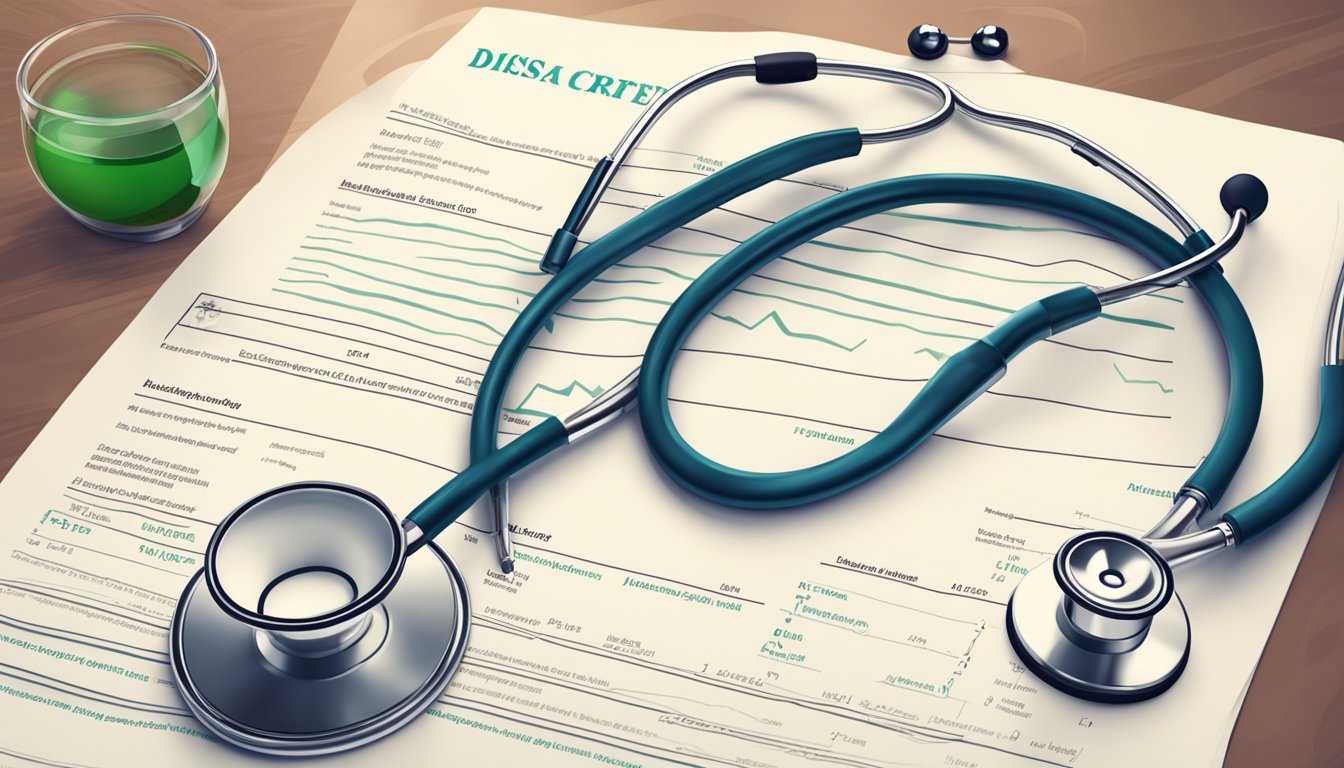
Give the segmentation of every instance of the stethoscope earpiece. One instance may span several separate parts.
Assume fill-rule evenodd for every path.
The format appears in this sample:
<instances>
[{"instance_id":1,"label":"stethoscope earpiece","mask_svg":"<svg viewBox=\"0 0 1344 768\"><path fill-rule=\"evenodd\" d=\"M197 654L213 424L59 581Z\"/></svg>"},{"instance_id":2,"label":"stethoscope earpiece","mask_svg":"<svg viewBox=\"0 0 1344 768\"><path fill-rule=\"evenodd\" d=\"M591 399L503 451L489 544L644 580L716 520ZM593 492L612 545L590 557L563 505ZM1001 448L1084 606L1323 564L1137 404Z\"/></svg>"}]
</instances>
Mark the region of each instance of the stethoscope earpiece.
<instances>
[{"instance_id":1,"label":"stethoscope earpiece","mask_svg":"<svg viewBox=\"0 0 1344 768\"><path fill-rule=\"evenodd\" d=\"M909 50L915 57L926 60L936 59L944 54L949 44L949 38L937 25L923 24L912 29L907 40Z\"/></svg>"},{"instance_id":2,"label":"stethoscope earpiece","mask_svg":"<svg viewBox=\"0 0 1344 768\"><path fill-rule=\"evenodd\" d=\"M981 27L969 38L949 38L937 25L923 24L916 27L910 32L907 42L911 54L921 59L928 60L937 59L943 55L950 44L969 44L978 56L987 59L999 59L1006 54L1009 42L1007 30L997 25L986 25Z\"/></svg>"},{"instance_id":3,"label":"stethoscope earpiece","mask_svg":"<svg viewBox=\"0 0 1344 768\"><path fill-rule=\"evenodd\" d=\"M1246 211L1248 222L1257 219L1267 209L1269 194L1267 188L1259 178L1253 175L1244 173L1231 176L1220 189L1220 202L1227 213L1232 216L1238 208Z\"/></svg>"},{"instance_id":4,"label":"stethoscope earpiece","mask_svg":"<svg viewBox=\"0 0 1344 768\"><path fill-rule=\"evenodd\" d=\"M972 35L970 43L974 51L982 57L988 59L994 59L999 58L1006 54L1009 42L1007 30L1002 27L995 25L987 25L981 27Z\"/></svg>"}]
</instances>

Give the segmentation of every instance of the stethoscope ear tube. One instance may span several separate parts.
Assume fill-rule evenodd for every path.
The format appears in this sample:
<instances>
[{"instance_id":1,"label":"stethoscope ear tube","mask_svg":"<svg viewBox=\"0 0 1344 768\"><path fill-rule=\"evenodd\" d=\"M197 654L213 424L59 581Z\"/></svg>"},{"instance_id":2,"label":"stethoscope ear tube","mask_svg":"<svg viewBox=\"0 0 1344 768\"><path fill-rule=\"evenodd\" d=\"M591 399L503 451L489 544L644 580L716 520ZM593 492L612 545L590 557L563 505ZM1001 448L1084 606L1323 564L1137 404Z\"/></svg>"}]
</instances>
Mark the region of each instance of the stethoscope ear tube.
<instances>
[{"instance_id":1,"label":"stethoscope ear tube","mask_svg":"<svg viewBox=\"0 0 1344 768\"><path fill-rule=\"evenodd\" d=\"M601 181L613 161L608 157L603 157L594 167L580 194L576 199L564 224L552 237L539 264L539 268L550 274L557 274L564 268L578 242L577 235L583 214L600 188Z\"/></svg>"},{"instance_id":2,"label":"stethoscope ear tube","mask_svg":"<svg viewBox=\"0 0 1344 768\"><path fill-rule=\"evenodd\" d=\"M1336 468L1344 451L1344 364L1323 365L1320 372L1320 419L1313 437L1300 457L1279 479L1255 496L1223 514L1221 518L1233 527L1237 544L1242 545L1263 533L1296 509L1319 488Z\"/></svg>"},{"instance_id":3,"label":"stethoscope ear tube","mask_svg":"<svg viewBox=\"0 0 1344 768\"><path fill-rule=\"evenodd\" d=\"M476 461L416 507L407 517L424 534L413 546L431 540L464 513L493 485L505 480L541 457L568 443L568 432L560 420L550 416L502 448Z\"/></svg>"},{"instance_id":4,"label":"stethoscope ear tube","mask_svg":"<svg viewBox=\"0 0 1344 768\"><path fill-rule=\"evenodd\" d=\"M958 203L1008 206L1057 215L1100 229L1165 268L1183 262L1190 256L1185 247L1143 219L1108 202L1050 184L984 175L943 174L885 180L842 192L803 209L762 230L712 265L673 303L650 339L639 384L638 407L646 442L663 471L691 492L722 504L746 508L777 508L815 502L854 487L894 464L919 445L1002 372L1006 361L1030 344L1098 314L1098 296L1086 287L1065 291L1015 313L983 339L948 359L895 420L861 447L823 464L788 472L759 473L724 466L700 454L682 438L671 417L668 395L672 364L685 338L722 297L768 262L830 230L872 213L925 203ZM1260 410L1262 369L1254 332L1236 295L1219 272L1207 269L1191 279L1224 335L1233 385L1229 398L1229 419L1196 475L1214 497L1222 494L1250 444ZM1197 254L1204 238L1188 249Z\"/></svg>"},{"instance_id":5,"label":"stethoscope ear tube","mask_svg":"<svg viewBox=\"0 0 1344 768\"><path fill-rule=\"evenodd\" d=\"M524 307L497 348L482 379L471 421L470 447L473 464L495 451L498 425L504 398L513 374L531 342L560 307L606 269L632 253L716 207L769 182L819 164L859 154L863 145L858 129L852 128L818 132L783 142L734 163L650 207L644 213L619 226L585 248Z\"/></svg>"},{"instance_id":6,"label":"stethoscope ear tube","mask_svg":"<svg viewBox=\"0 0 1344 768\"><path fill-rule=\"evenodd\" d=\"M1229 375L1228 399L1222 426L1212 448L1183 486L1200 491L1213 507L1222 498L1244 460L1259 422L1263 401L1263 364L1254 328L1236 292L1215 266L1190 277L1189 281L1214 316L1227 356ZM1185 248L1194 254L1211 243L1206 237L1186 240Z\"/></svg>"}]
</instances>

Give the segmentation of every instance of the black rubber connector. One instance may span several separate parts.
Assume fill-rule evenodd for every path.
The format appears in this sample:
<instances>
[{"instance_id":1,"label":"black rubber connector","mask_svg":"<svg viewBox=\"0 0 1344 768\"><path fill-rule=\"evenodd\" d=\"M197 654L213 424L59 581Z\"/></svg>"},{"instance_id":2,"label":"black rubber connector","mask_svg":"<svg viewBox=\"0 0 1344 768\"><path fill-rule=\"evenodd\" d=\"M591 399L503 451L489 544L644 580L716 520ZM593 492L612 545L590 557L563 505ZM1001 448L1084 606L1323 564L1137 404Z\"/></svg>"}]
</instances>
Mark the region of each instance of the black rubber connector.
<instances>
[{"instance_id":1,"label":"black rubber connector","mask_svg":"<svg viewBox=\"0 0 1344 768\"><path fill-rule=\"evenodd\" d=\"M784 52L760 55L754 58L756 82L764 84L785 84L809 81L815 79L818 73L816 55L806 52Z\"/></svg>"},{"instance_id":2,"label":"black rubber connector","mask_svg":"<svg viewBox=\"0 0 1344 768\"><path fill-rule=\"evenodd\" d=\"M1269 199L1269 193L1263 182L1252 174L1239 174L1227 179L1220 191L1220 201L1227 214L1232 215L1239 209L1245 209L1248 214L1248 221L1253 221L1266 211Z\"/></svg>"},{"instance_id":3,"label":"black rubber connector","mask_svg":"<svg viewBox=\"0 0 1344 768\"><path fill-rule=\"evenodd\" d=\"M552 275L558 275L568 262L577 243L577 235L562 228L557 230L548 244L544 254L538 265L541 270Z\"/></svg>"}]
</instances>

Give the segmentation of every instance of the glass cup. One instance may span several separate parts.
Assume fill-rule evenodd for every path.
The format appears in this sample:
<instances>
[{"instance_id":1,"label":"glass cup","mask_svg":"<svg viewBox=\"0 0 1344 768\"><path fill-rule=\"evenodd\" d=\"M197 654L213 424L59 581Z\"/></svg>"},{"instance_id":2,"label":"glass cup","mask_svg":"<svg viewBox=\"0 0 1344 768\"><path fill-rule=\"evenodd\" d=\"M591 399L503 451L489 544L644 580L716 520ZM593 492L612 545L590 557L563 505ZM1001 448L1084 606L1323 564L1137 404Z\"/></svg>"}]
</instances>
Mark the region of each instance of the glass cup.
<instances>
[{"instance_id":1,"label":"glass cup","mask_svg":"<svg viewBox=\"0 0 1344 768\"><path fill-rule=\"evenodd\" d=\"M125 14L89 20L54 33L33 47L20 62L17 79L27 156L34 173L51 197L78 221L96 232L128 240L150 242L168 238L188 228L203 212L225 166L228 143L227 110L223 85L214 46L200 31L178 20L147 14Z\"/></svg>"}]
</instances>

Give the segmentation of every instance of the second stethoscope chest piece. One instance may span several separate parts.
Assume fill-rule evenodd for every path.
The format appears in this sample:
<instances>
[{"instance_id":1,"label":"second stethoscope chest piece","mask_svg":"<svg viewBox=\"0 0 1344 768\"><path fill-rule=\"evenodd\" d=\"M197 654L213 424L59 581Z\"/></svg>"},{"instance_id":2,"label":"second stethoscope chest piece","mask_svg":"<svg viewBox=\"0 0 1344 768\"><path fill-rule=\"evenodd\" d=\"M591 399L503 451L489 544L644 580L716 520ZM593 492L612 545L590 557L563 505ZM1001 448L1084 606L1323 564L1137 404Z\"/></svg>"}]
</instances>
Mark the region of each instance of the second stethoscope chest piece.
<instances>
[{"instance_id":1,"label":"second stethoscope chest piece","mask_svg":"<svg viewBox=\"0 0 1344 768\"><path fill-rule=\"evenodd\" d=\"M316 755L344 750L388 734L423 711L441 692L460 662L466 643L469 618L464 580L452 561L431 543L419 557L405 558L407 544L400 523L377 498L358 489L324 482L281 487L248 501L221 524L227 535L216 536L206 554L206 566L191 582L179 604L170 644L174 675L191 710L217 734L235 745L271 754Z\"/></svg>"},{"instance_id":2,"label":"second stethoscope chest piece","mask_svg":"<svg viewBox=\"0 0 1344 768\"><path fill-rule=\"evenodd\" d=\"M1178 679L1188 660L1190 645L1190 625L1182 603L1175 593L1173 575L1165 559L1140 539L1122 533L1097 531L1077 535L1062 546L1051 564L1038 567L1025 576L1013 594L1007 609L1008 635L1015 650L1033 672L1060 688L1080 697L1103 702L1128 702L1151 698L1166 690Z\"/></svg>"}]
</instances>

